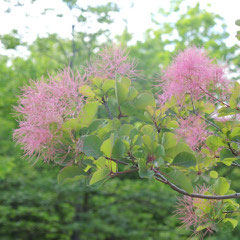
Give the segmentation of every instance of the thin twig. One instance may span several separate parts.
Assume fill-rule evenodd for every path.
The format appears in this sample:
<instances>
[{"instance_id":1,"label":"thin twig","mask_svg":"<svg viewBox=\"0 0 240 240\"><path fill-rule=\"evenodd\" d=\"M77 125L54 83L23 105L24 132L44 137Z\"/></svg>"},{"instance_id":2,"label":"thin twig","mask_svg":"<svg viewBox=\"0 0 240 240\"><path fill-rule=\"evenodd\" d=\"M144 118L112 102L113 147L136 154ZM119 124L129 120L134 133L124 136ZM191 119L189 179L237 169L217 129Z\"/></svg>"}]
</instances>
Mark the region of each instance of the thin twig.
<instances>
[{"instance_id":1,"label":"thin twig","mask_svg":"<svg viewBox=\"0 0 240 240\"><path fill-rule=\"evenodd\" d=\"M229 142L227 142L227 144L229 148L229 149L233 155L238 156L239 156L238 152L235 152L235 151L231 146Z\"/></svg>"},{"instance_id":2,"label":"thin twig","mask_svg":"<svg viewBox=\"0 0 240 240\"><path fill-rule=\"evenodd\" d=\"M202 119L207 122L211 125L215 127L216 128L221 131L221 128L219 127L215 124L209 120L205 118L200 115L199 115L201 119Z\"/></svg>"},{"instance_id":3,"label":"thin twig","mask_svg":"<svg viewBox=\"0 0 240 240\"><path fill-rule=\"evenodd\" d=\"M132 169L120 172L113 172L111 173L111 177L115 177L120 175L129 173L134 172L138 170L137 168L133 169Z\"/></svg>"},{"instance_id":4,"label":"thin twig","mask_svg":"<svg viewBox=\"0 0 240 240\"><path fill-rule=\"evenodd\" d=\"M105 157L108 161L109 160L116 162L116 163L120 163L124 165L129 165L129 164L123 161L114 159L113 158Z\"/></svg>"},{"instance_id":5,"label":"thin twig","mask_svg":"<svg viewBox=\"0 0 240 240\"><path fill-rule=\"evenodd\" d=\"M213 95L210 93L206 91L201 87L200 88L202 91L213 99L222 104L226 106L226 107L230 107L231 106L226 103L217 98Z\"/></svg>"}]
</instances>

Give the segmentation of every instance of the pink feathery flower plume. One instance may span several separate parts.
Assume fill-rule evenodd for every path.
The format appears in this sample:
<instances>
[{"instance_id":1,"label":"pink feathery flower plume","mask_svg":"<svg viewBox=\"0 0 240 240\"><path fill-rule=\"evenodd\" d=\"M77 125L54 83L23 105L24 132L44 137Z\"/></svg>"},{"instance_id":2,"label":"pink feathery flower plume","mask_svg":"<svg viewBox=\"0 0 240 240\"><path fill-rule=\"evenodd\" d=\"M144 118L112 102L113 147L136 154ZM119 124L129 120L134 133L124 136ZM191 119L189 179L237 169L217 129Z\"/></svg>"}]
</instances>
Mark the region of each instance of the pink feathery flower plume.
<instances>
[{"instance_id":1,"label":"pink feathery flower plume","mask_svg":"<svg viewBox=\"0 0 240 240\"><path fill-rule=\"evenodd\" d=\"M66 156L69 151L69 146L65 146L59 139L61 137L56 134L66 120L76 117L80 111L83 104L83 98L78 91L79 86L83 84L84 78L79 75L74 76L70 69L67 69L57 75L58 76L51 76L46 80L42 78L40 81L31 81L29 86L24 87L22 90L22 94L19 99L18 106L14 107L19 117L19 128L14 131L14 138L22 147L25 153L25 156L32 157L36 156L41 157L46 161L53 160L57 154L65 155ZM56 147L61 144L60 148Z\"/></svg>"},{"instance_id":2,"label":"pink feathery flower plume","mask_svg":"<svg viewBox=\"0 0 240 240\"><path fill-rule=\"evenodd\" d=\"M136 65L134 61L130 61L127 53L126 50L116 46L112 47L106 47L97 54L96 58L92 59L88 65L86 71L88 76L91 77L96 77L112 79L116 78L117 76L130 78L138 75L136 69L135 70Z\"/></svg>"},{"instance_id":3,"label":"pink feathery flower plume","mask_svg":"<svg viewBox=\"0 0 240 240\"><path fill-rule=\"evenodd\" d=\"M200 145L204 143L209 133L206 129L207 126L206 125L204 121L205 120L202 120L200 116L195 115L191 115L185 119L181 119L179 122L179 128L177 129L176 130L177 135L182 138L185 139L186 143L194 150L197 150Z\"/></svg>"},{"instance_id":4,"label":"pink feathery flower plume","mask_svg":"<svg viewBox=\"0 0 240 240\"><path fill-rule=\"evenodd\" d=\"M190 94L193 99L197 100L205 96L210 97L205 94L210 90L221 89L224 94L228 88L228 80L224 76L224 68L213 63L211 59L207 55L206 51L202 49L195 47L190 47L177 55L174 59L172 64L165 71L162 79L163 81L160 85L163 90L163 94L159 95L159 102L163 103L169 99L173 96L175 96L179 102L184 99L185 94Z\"/></svg>"},{"instance_id":5,"label":"pink feathery flower plume","mask_svg":"<svg viewBox=\"0 0 240 240\"><path fill-rule=\"evenodd\" d=\"M192 229L195 235L199 235L200 233L196 230L200 226L206 225L208 226L204 229L204 233L203 236L204 236L208 233L213 233L214 228L214 224L213 221L210 216L207 212L206 209L211 207L214 208L217 201L215 200L209 200L196 198L192 198L184 195L184 196L179 197L176 205L176 209L175 214L181 222L182 223L182 227L184 227L188 229ZM209 190L209 188L204 185L200 187L195 189L195 193L202 194L202 195L206 194Z\"/></svg>"}]
</instances>

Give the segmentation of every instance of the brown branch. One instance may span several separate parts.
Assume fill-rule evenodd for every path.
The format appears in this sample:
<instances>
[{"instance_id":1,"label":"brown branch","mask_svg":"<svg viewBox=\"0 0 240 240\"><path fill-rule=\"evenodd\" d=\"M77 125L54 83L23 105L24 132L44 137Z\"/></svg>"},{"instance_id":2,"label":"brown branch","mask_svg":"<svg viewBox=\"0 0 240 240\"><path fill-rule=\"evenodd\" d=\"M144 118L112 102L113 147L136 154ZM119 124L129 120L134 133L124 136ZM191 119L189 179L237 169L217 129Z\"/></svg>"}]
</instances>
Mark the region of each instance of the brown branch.
<instances>
[{"instance_id":1,"label":"brown branch","mask_svg":"<svg viewBox=\"0 0 240 240\"><path fill-rule=\"evenodd\" d=\"M226 107L230 107L231 106L226 103L217 98L213 95L210 93L206 91L201 87L200 88L202 91L213 99L222 104L226 106Z\"/></svg>"},{"instance_id":2,"label":"brown branch","mask_svg":"<svg viewBox=\"0 0 240 240\"><path fill-rule=\"evenodd\" d=\"M131 152L129 150L128 153L127 153L129 157L133 164L135 164L135 159Z\"/></svg>"},{"instance_id":3,"label":"brown branch","mask_svg":"<svg viewBox=\"0 0 240 240\"><path fill-rule=\"evenodd\" d=\"M136 169L132 169L120 172L114 172L116 173L112 172L110 176L113 177L119 176L120 175L129 173L134 172L138 170L138 168L134 168Z\"/></svg>"},{"instance_id":4,"label":"brown branch","mask_svg":"<svg viewBox=\"0 0 240 240\"><path fill-rule=\"evenodd\" d=\"M238 212L240 211L223 211L222 213L228 214Z\"/></svg>"},{"instance_id":5,"label":"brown branch","mask_svg":"<svg viewBox=\"0 0 240 240\"><path fill-rule=\"evenodd\" d=\"M119 112L118 119L119 119L123 117L129 117L127 115L123 115L121 111L120 104L118 107Z\"/></svg>"},{"instance_id":6,"label":"brown branch","mask_svg":"<svg viewBox=\"0 0 240 240\"><path fill-rule=\"evenodd\" d=\"M114 159L113 158L105 157L107 160L110 160L115 162L118 163L125 165L129 165L129 164L123 161Z\"/></svg>"},{"instance_id":7,"label":"brown branch","mask_svg":"<svg viewBox=\"0 0 240 240\"><path fill-rule=\"evenodd\" d=\"M240 193L238 193L227 195L222 195L224 196L218 195L213 196L211 195L205 195L194 193L190 194L184 190L178 187L174 184L172 183L159 172L158 170L154 169L153 169L155 173L155 179L165 184L170 186L173 190L179 193L193 198L210 199L220 200L225 199L240 198Z\"/></svg>"},{"instance_id":8,"label":"brown branch","mask_svg":"<svg viewBox=\"0 0 240 240\"><path fill-rule=\"evenodd\" d=\"M158 133L160 133L161 129L162 128L158 128L160 127L158 126L156 121L154 119L154 126L155 126Z\"/></svg>"},{"instance_id":9,"label":"brown branch","mask_svg":"<svg viewBox=\"0 0 240 240\"><path fill-rule=\"evenodd\" d=\"M229 142L227 142L227 146L228 144L229 149L234 156L239 156L239 153L234 150L231 146Z\"/></svg>"},{"instance_id":10,"label":"brown branch","mask_svg":"<svg viewBox=\"0 0 240 240\"><path fill-rule=\"evenodd\" d=\"M222 104L226 106L226 107L230 107L230 105L222 101L214 96L210 93L206 91L202 88L200 86L200 88L202 91L213 99ZM240 108L239 107L235 107L236 110L240 111Z\"/></svg>"}]
</instances>

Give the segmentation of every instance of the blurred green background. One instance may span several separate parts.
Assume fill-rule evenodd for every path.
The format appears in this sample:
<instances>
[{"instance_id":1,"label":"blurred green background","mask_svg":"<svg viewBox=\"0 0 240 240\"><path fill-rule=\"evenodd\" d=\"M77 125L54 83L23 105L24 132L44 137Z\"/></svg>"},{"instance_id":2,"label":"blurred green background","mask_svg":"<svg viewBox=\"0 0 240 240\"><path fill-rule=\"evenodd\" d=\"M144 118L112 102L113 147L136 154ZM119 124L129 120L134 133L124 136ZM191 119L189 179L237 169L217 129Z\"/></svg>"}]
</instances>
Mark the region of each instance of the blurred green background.
<instances>
[{"instance_id":1,"label":"blurred green background","mask_svg":"<svg viewBox=\"0 0 240 240\"><path fill-rule=\"evenodd\" d=\"M227 62L229 67L229 76L235 80L239 79L238 71L240 64L240 58L238 54L239 46L226 44L229 34L224 19L216 13L204 10L199 3L188 7L183 7L184 0L171 1L170 9L160 9L152 18L156 28L147 29L142 40L135 39L132 33L128 31L127 23L123 33L117 36L112 36L108 26L114 23L116 14L121 18L121 9L117 6L117 1L106 4L91 4L90 0L88 6L81 6L81 1L73 0L62 0L69 12L73 14L74 23L71 30L71 38L62 38L58 33L48 34L44 37L38 37L32 42L25 41L23 35L16 29L10 31L6 34L0 33L1 52L0 57L0 240L118 240L163 240L188 239L191 235L190 231L180 228L180 223L174 215L174 205L176 201L176 195L173 191L159 183L155 183L145 180L140 180L134 175L111 180L99 189L85 187L81 182L62 186L57 184L57 174L60 168L51 164L44 164L40 161L34 166L21 157L23 152L12 140L13 129L17 127L12 106L17 104L17 97L20 92L20 88L31 79L35 79L52 74L69 65L75 70L80 70L82 65L92 57L103 45L120 44L130 50L130 58L137 58L138 68L145 77L141 77L134 83L141 89L151 89L155 79L161 77L161 70L171 61L171 57L178 51L192 44L205 48L209 51L210 55L220 62ZM240 226L234 232L217 234L207 238L222 240L228 239L236 240L240 239ZM16 8L23 8L25 1L17 1L5 0L5 13L9 14ZM230 170L221 173L229 175L236 183L240 173L238 169ZM56 17L64 19L65 15L58 13ZM91 21L95 21L97 27L91 28ZM233 189L240 191L240 186L232 185ZM159 21L159 16L165 17L165 21ZM30 1L33 5L42 0ZM51 14L57 14L52 10L46 9L46 12L51 10Z\"/></svg>"}]
</instances>

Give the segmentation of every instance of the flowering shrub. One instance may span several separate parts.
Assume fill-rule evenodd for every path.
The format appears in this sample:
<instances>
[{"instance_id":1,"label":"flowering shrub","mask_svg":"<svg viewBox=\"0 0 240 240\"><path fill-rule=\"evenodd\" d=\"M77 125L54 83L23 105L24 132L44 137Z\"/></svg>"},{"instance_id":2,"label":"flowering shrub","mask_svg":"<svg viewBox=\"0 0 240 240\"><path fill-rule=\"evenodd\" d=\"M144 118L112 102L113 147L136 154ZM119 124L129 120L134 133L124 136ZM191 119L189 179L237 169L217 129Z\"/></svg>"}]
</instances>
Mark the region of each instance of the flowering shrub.
<instances>
[{"instance_id":1,"label":"flowering shrub","mask_svg":"<svg viewBox=\"0 0 240 240\"><path fill-rule=\"evenodd\" d=\"M200 118L202 117L195 115L191 115L184 119L179 119L179 126L176 130L177 135L183 138L186 142L193 150L197 150L204 144L207 137L209 133L208 132L206 129L207 126L206 125L203 119Z\"/></svg>"},{"instance_id":2,"label":"flowering shrub","mask_svg":"<svg viewBox=\"0 0 240 240\"><path fill-rule=\"evenodd\" d=\"M208 58L206 53L203 49L199 49L195 47L191 47L182 52L174 58L172 65L168 67L163 76L163 94L159 95L159 100L166 101L174 95L180 102L188 93L195 101L204 97L209 97L205 92L220 90L222 95L227 91L229 82L224 76L224 69L216 64L212 63L212 60Z\"/></svg>"},{"instance_id":3,"label":"flowering shrub","mask_svg":"<svg viewBox=\"0 0 240 240\"><path fill-rule=\"evenodd\" d=\"M22 143L25 155L30 157L35 156L40 157L47 161L55 159L57 154L67 155L69 150L64 145L64 143L61 139L62 136L61 129L66 120L76 117L79 113L83 105L83 97L78 90L84 81L82 76L78 75L74 77L69 68L54 77L50 75L48 80L43 79L40 81L32 81L29 86L22 88L23 93L19 100L19 105L15 109L19 117L19 129L15 130L14 137L18 143Z\"/></svg>"},{"instance_id":4,"label":"flowering shrub","mask_svg":"<svg viewBox=\"0 0 240 240\"><path fill-rule=\"evenodd\" d=\"M233 83L226 79L223 68L212 62L204 51L195 47L187 49L179 54L165 72L163 78L159 81L162 88L155 97L150 91L140 92L135 88L131 78L137 75L134 63L128 60L127 55L123 50L115 48L105 49L88 65L83 76L72 74L69 69L48 80L32 81L30 86L23 89L23 93L19 100L19 105L15 108L19 117L19 129L15 130L14 137L22 146L27 156L40 158L46 161L51 160L64 166L57 177L60 184L82 180L88 185L100 185L109 179L124 174L138 173L140 178L148 178L168 186L184 196L178 202L176 213L185 226L192 229L194 233L203 236L209 233L228 228L233 229L238 225L238 212L239 204L233 199L240 198L240 194L230 189L230 181L216 171L227 166L231 168L240 166L237 162L240 157L240 123L238 117L240 113L240 86L237 82ZM204 184L209 185L207 189Z\"/></svg>"}]
</instances>

